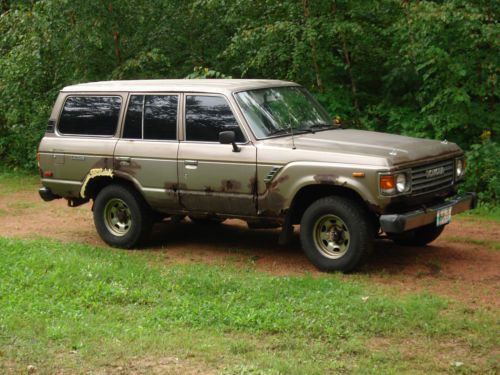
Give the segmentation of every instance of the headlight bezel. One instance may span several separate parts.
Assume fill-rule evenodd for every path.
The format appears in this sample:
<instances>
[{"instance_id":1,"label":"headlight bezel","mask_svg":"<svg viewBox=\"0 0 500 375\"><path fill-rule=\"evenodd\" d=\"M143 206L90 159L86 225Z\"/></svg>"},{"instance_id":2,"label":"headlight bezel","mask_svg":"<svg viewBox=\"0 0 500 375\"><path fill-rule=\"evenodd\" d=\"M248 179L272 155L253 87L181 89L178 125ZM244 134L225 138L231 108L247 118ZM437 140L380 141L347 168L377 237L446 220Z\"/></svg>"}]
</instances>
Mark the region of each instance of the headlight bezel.
<instances>
[{"instance_id":1,"label":"headlight bezel","mask_svg":"<svg viewBox=\"0 0 500 375\"><path fill-rule=\"evenodd\" d=\"M379 195L387 197L392 197L410 194L411 192L411 169L407 169L398 171L390 172L383 172L378 174L378 183ZM383 186L383 182L391 180L392 178L393 184L392 188L388 188ZM399 187L400 183L398 185L398 177L405 179L405 183L403 188ZM404 176L400 177L399 176Z\"/></svg>"}]
</instances>

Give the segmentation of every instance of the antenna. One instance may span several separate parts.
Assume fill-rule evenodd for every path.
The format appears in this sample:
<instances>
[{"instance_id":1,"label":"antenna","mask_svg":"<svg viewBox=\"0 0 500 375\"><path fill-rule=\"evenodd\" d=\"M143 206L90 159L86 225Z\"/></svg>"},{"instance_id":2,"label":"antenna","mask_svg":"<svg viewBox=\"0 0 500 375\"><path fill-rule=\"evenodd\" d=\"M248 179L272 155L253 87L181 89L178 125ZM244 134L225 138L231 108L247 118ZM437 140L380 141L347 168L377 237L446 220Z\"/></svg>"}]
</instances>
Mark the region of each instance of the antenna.
<instances>
[{"instance_id":1,"label":"antenna","mask_svg":"<svg viewBox=\"0 0 500 375\"><path fill-rule=\"evenodd\" d=\"M295 142L294 143L294 138L293 125L292 127L291 122L289 122L290 131L291 133L292 145L292 149L296 149Z\"/></svg>"}]
</instances>

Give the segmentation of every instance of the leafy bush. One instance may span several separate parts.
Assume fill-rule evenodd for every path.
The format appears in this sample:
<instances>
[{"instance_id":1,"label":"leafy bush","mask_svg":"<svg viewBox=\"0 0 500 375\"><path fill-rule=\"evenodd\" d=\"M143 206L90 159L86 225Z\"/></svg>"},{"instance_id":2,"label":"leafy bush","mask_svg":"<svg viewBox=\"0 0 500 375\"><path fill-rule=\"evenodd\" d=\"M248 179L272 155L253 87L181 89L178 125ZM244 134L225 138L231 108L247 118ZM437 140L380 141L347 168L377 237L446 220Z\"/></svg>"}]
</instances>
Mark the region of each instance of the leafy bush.
<instances>
[{"instance_id":1,"label":"leafy bush","mask_svg":"<svg viewBox=\"0 0 500 375\"><path fill-rule=\"evenodd\" d=\"M477 191L480 201L487 202L493 205L499 204L500 194L500 148L498 144L490 139L486 131L482 143L472 145L470 149L466 154L467 166L467 179L461 189L465 191Z\"/></svg>"}]
</instances>

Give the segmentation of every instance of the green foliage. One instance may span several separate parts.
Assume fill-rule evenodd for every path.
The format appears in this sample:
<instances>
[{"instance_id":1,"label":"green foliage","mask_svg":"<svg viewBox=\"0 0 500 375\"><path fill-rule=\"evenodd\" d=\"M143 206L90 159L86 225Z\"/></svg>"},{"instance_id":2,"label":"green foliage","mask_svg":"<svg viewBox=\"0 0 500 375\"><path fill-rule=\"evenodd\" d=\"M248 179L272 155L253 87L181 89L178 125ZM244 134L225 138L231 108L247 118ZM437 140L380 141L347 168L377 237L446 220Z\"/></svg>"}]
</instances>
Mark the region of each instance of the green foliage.
<instances>
[{"instance_id":1,"label":"green foliage","mask_svg":"<svg viewBox=\"0 0 500 375\"><path fill-rule=\"evenodd\" d=\"M189 74L184 78L189 79L228 79L232 78L231 76L227 76L224 74L220 72L204 67L199 66L194 68L192 73Z\"/></svg>"},{"instance_id":2,"label":"green foliage","mask_svg":"<svg viewBox=\"0 0 500 375\"><path fill-rule=\"evenodd\" d=\"M467 179L462 189L466 191L474 191L478 192L479 199L494 205L500 203L500 147L497 143L492 141L489 137L486 137L482 143L472 145L470 149L466 154L467 166Z\"/></svg>"},{"instance_id":3,"label":"green foliage","mask_svg":"<svg viewBox=\"0 0 500 375\"><path fill-rule=\"evenodd\" d=\"M486 130L491 132L492 142L498 144L498 121L500 117L498 73L500 62L498 17L500 2L479 0L410 1L320 0L285 1L265 0L201 0L97 1L40 0L22 2L2 1L0 22L0 157L3 164L35 169L35 151L58 90L72 83L110 79L161 78L221 78L234 77L286 79L299 82L312 91L333 116L340 116L345 126L363 128L452 141L467 149L480 142L480 135ZM492 196L484 193L485 200Z\"/></svg>"}]
</instances>

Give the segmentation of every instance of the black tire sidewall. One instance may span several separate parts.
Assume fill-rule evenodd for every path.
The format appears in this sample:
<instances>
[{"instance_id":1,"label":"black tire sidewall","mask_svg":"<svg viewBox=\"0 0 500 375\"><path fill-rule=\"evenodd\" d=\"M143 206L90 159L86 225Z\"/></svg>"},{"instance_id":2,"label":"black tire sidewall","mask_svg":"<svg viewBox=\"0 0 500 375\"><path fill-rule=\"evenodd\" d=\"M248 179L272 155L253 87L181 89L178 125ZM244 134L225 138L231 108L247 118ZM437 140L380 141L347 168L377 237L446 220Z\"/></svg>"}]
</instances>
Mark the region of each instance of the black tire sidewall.
<instances>
[{"instance_id":1,"label":"black tire sidewall","mask_svg":"<svg viewBox=\"0 0 500 375\"><path fill-rule=\"evenodd\" d=\"M110 246L124 248L131 248L138 244L143 239L149 223L152 220L151 215L147 216L147 211L144 205L137 193L128 187L120 185L109 185L101 190L95 199L93 213L95 226L97 231L103 240ZM110 232L105 223L104 214L104 210L108 202L115 198L123 200L130 210L132 223L128 232L122 236L117 236Z\"/></svg>"},{"instance_id":2,"label":"black tire sidewall","mask_svg":"<svg viewBox=\"0 0 500 375\"><path fill-rule=\"evenodd\" d=\"M324 271L340 271L347 272L351 271L365 260L371 249L373 239L371 235L372 231L367 217L357 203L349 199L341 197L326 197L318 200L309 206L302 217L301 223L300 236L303 249L308 258L315 266ZM337 259L332 259L325 256L318 250L314 240L314 225L320 217L328 214L332 214L342 219L347 227L350 235L350 240L349 247L346 254Z\"/></svg>"}]
</instances>

